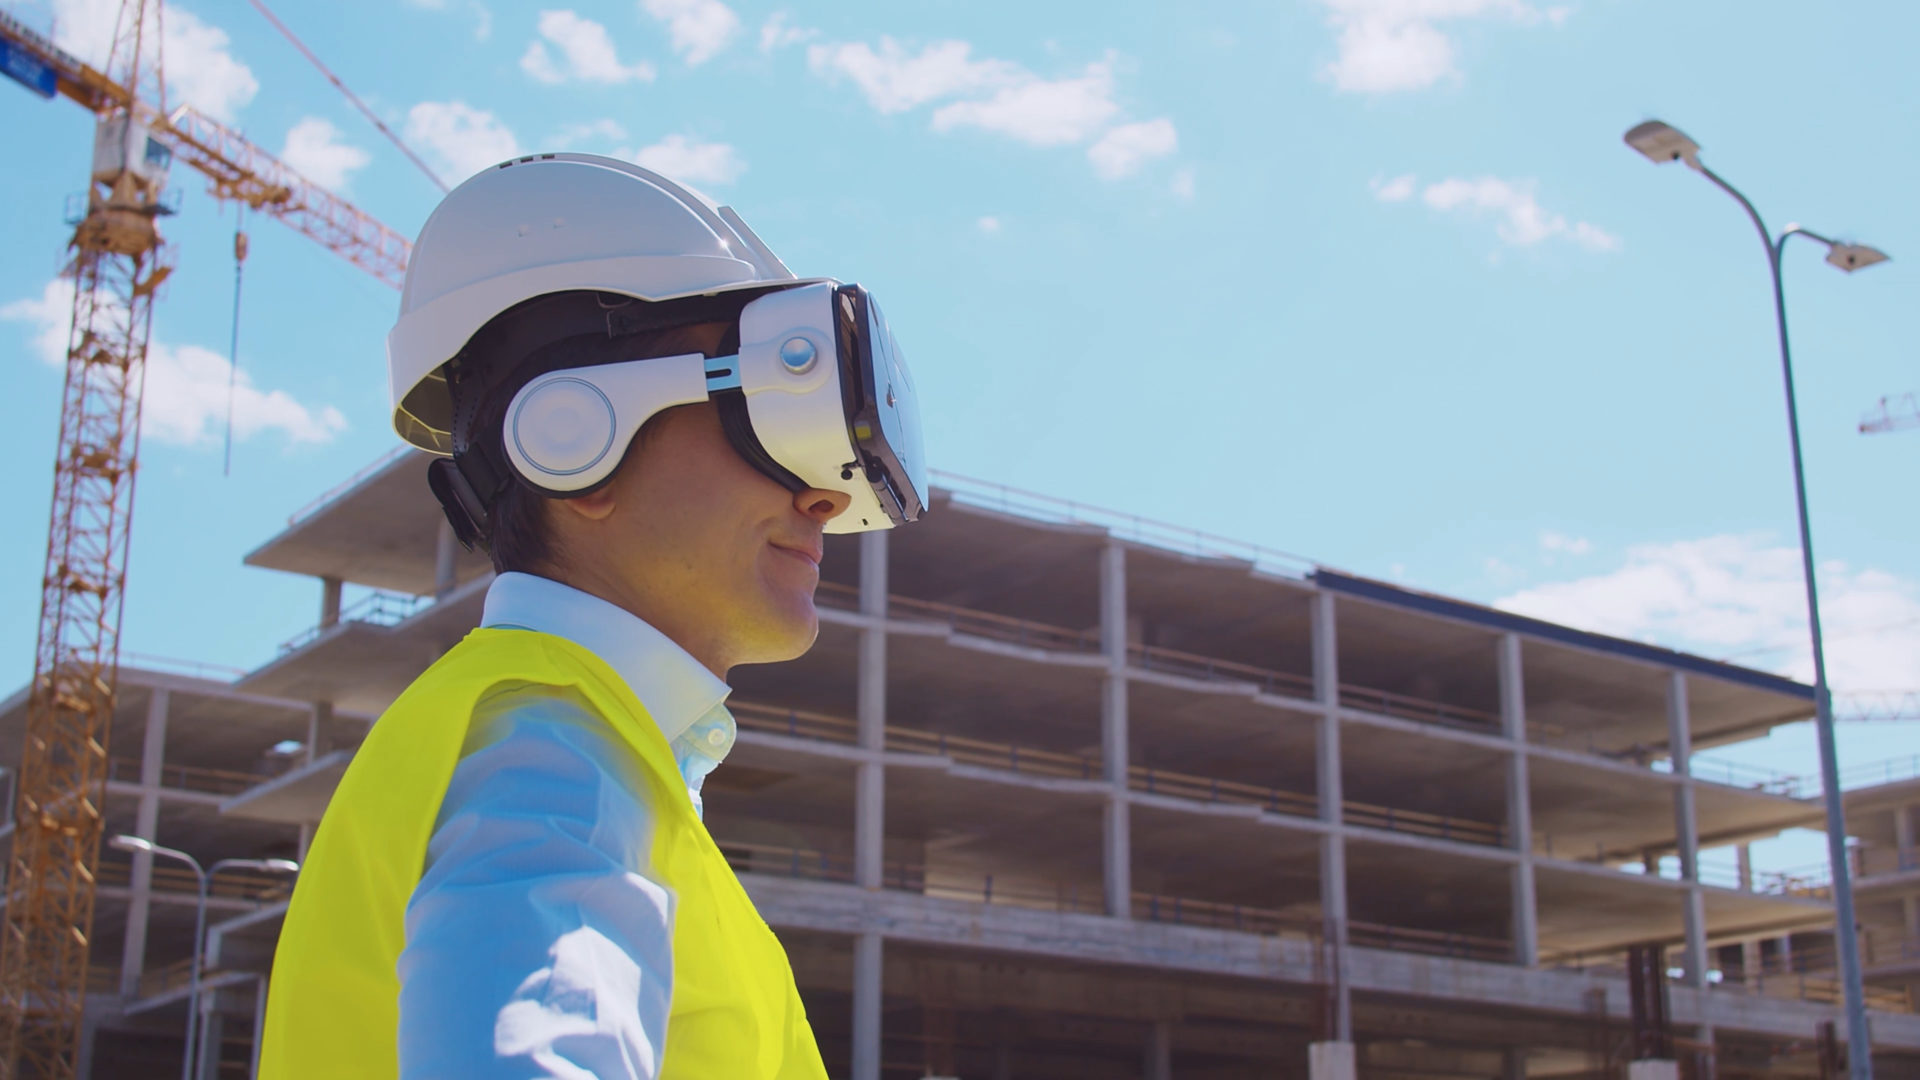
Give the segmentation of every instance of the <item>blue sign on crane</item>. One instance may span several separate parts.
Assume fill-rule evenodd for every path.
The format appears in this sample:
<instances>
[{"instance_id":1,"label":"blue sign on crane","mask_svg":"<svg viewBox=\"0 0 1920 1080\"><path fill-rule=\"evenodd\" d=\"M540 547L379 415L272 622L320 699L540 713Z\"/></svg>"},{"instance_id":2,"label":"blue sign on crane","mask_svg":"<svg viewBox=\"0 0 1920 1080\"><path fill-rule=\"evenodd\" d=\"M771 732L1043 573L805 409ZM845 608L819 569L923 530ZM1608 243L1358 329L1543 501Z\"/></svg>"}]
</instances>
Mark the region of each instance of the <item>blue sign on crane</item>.
<instances>
[{"instance_id":1,"label":"blue sign on crane","mask_svg":"<svg viewBox=\"0 0 1920 1080\"><path fill-rule=\"evenodd\" d=\"M0 71L45 98L54 98L57 88L57 71L20 44L5 37L0 37Z\"/></svg>"}]
</instances>

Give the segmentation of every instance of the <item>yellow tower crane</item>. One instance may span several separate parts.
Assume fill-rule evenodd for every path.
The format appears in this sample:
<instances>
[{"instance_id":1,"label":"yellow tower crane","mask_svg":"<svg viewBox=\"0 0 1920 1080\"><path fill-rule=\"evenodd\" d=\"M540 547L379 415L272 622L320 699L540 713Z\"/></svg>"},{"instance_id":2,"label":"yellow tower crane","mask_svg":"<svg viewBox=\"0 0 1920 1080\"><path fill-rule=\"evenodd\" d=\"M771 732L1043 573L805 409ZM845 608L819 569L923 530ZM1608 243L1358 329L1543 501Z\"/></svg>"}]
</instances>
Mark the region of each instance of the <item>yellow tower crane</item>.
<instances>
[{"instance_id":1,"label":"yellow tower crane","mask_svg":"<svg viewBox=\"0 0 1920 1080\"><path fill-rule=\"evenodd\" d=\"M171 166L181 162L204 176L215 199L237 201L277 218L398 289L411 248L406 238L319 186L220 123L186 106L168 110L159 45L163 0L122 0L104 73L0 11L0 71L48 99L63 95L95 114L96 136L86 202L74 225L66 274L75 284L35 661L20 769L0 961L0 1080L63 1080L74 1075L83 1016L111 718L114 710L128 540L134 499L142 390L153 303L171 268L157 219L170 212L161 198Z\"/></svg>"}]
</instances>

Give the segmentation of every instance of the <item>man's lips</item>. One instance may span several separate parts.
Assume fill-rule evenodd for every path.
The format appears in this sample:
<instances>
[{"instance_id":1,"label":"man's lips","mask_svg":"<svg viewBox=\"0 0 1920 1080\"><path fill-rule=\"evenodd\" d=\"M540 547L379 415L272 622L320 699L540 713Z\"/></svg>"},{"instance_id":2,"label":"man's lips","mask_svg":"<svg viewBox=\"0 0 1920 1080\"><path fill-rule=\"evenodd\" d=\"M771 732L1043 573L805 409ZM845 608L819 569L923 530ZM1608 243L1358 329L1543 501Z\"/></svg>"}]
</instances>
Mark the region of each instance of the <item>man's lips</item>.
<instances>
[{"instance_id":1,"label":"man's lips","mask_svg":"<svg viewBox=\"0 0 1920 1080\"><path fill-rule=\"evenodd\" d=\"M817 569L823 557L823 549L819 547L798 547L785 545L771 542L770 546L782 553L804 561Z\"/></svg>"}]
</instances>

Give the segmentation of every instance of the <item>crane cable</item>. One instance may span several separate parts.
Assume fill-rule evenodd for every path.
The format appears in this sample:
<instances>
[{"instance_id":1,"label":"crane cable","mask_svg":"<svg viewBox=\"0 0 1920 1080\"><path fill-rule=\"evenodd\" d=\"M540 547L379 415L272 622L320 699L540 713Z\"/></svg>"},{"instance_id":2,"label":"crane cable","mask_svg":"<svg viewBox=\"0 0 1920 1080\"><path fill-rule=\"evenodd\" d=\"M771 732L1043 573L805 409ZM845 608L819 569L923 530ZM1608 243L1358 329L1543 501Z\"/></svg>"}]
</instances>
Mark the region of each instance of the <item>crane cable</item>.
<instances>
[{"instance_id":1,"label":"crane cable","mask_svg":"<svg viewBox=\"0 0 1920 1080\"><path fill-rule=\"evenodd\" d=\"M419 157L284 24L273 13L262 0L248 1L299 51L395 146L444 193L450 190L447 184L441 180L425 162Z\"/></svg>"},{"instance_id":2,"label":"crane cable","mask_svg":"<svg viewBox=\"0 0 1920 1080\"><path fill-rule=\"evenodd\" d=\"M230 476L234 416L239 364L238 349L238 338L240 326L242 273L249 246L248 236L243 228L245 207L243 202L238 212L234 240L235 278L233 315L230 340L228 402L227 400L223 477Z\"/></svg>"}]
</instances>

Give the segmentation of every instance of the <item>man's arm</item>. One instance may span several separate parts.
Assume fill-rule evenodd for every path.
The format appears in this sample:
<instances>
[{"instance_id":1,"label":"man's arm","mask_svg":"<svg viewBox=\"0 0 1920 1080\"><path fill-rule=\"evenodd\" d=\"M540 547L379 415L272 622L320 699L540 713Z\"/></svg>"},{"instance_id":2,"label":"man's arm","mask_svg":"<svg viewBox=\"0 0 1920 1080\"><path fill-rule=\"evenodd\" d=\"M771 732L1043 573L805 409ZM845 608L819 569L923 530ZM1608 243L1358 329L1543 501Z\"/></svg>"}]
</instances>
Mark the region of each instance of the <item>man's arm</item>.
<instances>
[{"instance_id":1,"label":"man's arm","mask_svg":"<svg viewBox=\"0 0 1920 1080\"><path fill-rule=\"evenodd\" d=\"M482 704L436 822L423 875L406 910L406 944L398 963L400 1080L592 1076L598 1080L652 1080L658 1073L671 998L673 897L644 874L653 824L640 775L621 766L632 754L581 701L526 692Z\"/></svg>"}]
</instances>

